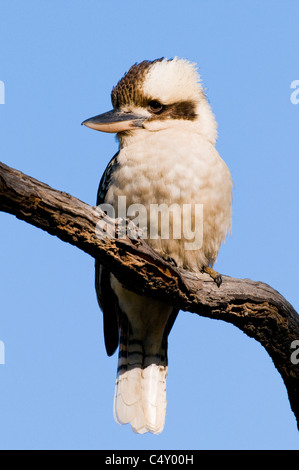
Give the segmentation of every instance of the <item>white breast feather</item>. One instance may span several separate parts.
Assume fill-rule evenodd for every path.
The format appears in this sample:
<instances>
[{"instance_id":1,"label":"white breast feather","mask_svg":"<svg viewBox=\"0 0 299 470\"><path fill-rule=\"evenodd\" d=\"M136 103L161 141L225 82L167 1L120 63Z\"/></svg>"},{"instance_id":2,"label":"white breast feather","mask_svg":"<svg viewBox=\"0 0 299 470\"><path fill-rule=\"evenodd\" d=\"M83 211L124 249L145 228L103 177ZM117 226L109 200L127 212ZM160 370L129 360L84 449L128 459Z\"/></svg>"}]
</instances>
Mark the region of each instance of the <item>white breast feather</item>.
<instances>
[{"instance_id":1,"label":"white breast feather","mask_svg":"<svg viewBox=\"0 0 299 470\"><path fill-rule=\"evenodd\" d=\"M215 261L221 244L224 240L227 233L231 228L231 198L232 182L229 170L224 162L220 157L214 146L201 135L175 129L169 129L156 133L146 133L143 138L134 143L132 142L121 150L118 158L120 167L113 174L114 180L106 196L106 201L116 206L118 196L127 196L127 206L136 203L142 204L147 208L149 214L150 204L175 203L180 205L187 204L203 204L203 244L200 250L184 251L184 240L152 240L148 237L147 242L156 250L173 258L179 266L184 266L190 270L199 270Z\"/></svg>"}]
</instances>

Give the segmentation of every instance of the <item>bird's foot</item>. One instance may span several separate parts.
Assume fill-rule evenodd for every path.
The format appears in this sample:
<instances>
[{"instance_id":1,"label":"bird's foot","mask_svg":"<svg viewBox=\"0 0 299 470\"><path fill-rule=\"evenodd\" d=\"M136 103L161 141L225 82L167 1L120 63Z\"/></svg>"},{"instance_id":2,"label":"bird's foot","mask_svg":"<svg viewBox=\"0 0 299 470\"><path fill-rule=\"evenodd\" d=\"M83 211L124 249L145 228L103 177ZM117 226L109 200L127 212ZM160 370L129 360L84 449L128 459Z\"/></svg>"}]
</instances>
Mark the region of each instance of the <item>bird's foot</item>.
<instances>
[{"instance_id":1,"label":"bird's foot","mask_svg":"<svg viewBox=\"0 0 299 470\"><path fill-rule=\"evenodd\" d=\"M174 266L177 267L177 264L174 258L171 257L166 254L162 254L162 257L165 261Z\"/></svg>"},{"instance_id":2,"label":"bird's foot","mask_svg":"<svg viewBox=\"0 0 299 470\"><path fill-rule=\"evenodd\" d=\"M221 274L216 271L212 268L207 266L203 268L203 272L207 273L214 281L217 285L219 288L222 282L222 278Z\"/></svg>"}]
</instances>

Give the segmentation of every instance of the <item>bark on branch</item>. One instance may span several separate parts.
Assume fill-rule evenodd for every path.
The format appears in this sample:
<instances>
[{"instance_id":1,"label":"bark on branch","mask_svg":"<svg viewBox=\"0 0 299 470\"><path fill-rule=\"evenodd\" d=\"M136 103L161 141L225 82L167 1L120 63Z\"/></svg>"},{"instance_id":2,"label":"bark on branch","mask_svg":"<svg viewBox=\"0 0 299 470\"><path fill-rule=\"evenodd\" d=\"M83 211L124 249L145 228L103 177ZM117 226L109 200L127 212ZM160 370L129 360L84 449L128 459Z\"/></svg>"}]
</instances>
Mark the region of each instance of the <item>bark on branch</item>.
<instances>
[{"instance_id":1,"label":"bark on branch","mask_svg":"<svg viewBox=\"0 0 299 470\"><path fill-rule=\"evenodd\" d=\"M282 377L288 392L291 407L296 417L299 429L299 365L293 360L295 348L299 349L299 316L290 304L275 290L267 284L246 279L238 279L224 276L220 289L207 274L198 275L178 269L166 262L141 239L136 238L136 232L132 231L124 238L99 237L96 233L96 227L102 217L99 210L66 193L55 190L47 185L5 165L0 162L0 210L14 215L18 218L38 227L77 247L107 266L126 287L138 293L143 293L162 300L182 310L192 312L206 317L224 320L235 325L249 336L254 338L264 346ZM106 227L108 232L113 229L113 220Z\"/></svg>"}]
</instances>

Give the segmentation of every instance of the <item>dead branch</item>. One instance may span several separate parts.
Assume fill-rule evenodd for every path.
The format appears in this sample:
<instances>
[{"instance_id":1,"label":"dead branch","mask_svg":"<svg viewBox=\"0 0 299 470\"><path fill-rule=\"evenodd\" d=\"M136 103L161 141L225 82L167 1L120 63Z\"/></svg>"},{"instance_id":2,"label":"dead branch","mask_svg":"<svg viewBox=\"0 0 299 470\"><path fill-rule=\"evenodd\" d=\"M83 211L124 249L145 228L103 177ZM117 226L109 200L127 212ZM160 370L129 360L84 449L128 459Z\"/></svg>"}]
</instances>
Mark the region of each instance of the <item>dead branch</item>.
<instances>
[{"instance_id":1,"label":"dead branch","mask_svg":"<svg viewBox=\"0 0 299 470\"><path fill-rule=\"evenodd\" d=\"M246 279L239 279L223 276L222 284L219 289L207 274L198 275L178 269L166 262L132 231L123 239L109 236L115 221L105 218L107 237L99 237L96 232L96 228L103 218L103 214L97 209L66 193L55 190L47 185L5 165L0 162L0 210L14 215L18 218L38 227L77 247L107 266L125 286L133 291L158 298L182 310L192 312L206 317L220 319L235 325L249 336L254 338L264 346L282 377L288 392L291 407L296 417L299 429L299 365L290 359L294 351L294 341L299 340L299 316L290 304L275 290L266 284Z\"/></svg>"}]
</instances>

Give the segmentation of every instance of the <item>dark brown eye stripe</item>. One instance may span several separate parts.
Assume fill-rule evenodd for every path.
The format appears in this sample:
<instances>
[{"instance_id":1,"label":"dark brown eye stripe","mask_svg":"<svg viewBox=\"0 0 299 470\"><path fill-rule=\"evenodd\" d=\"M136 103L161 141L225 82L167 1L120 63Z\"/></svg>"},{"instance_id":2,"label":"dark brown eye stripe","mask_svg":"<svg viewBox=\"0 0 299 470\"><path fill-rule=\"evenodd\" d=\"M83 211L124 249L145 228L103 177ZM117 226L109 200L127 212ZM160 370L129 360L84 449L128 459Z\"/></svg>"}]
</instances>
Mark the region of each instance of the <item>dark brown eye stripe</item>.
<instances>
[{"instance_id":1,"label":"dark brown eye stripe","mask_svg":"<svg viewBox=\"0 0 299 470\"><path fill-rule=\"evenodd\" d=\"M164 105L163 108L151 118L148 120L160 119L158 120L175 119L183 119L192 121L196 119L197 115L195 110L195 106L194 102L186 100L188 101L182 101L168 105Z\"/></svg>"},{"instance_id":2,"label":"dark brown eye stripe","mask_svg":"<svg viewBox=\"0 0 299 470\"><path fill-rule=\"evenodd\" d=\"M195 106L194 102L190 101L181 101L169 106L170 117L173 119L183 119L190 120L192 121L196 119L197 115L195 111Z\"/></svg>"}]
</instances>

